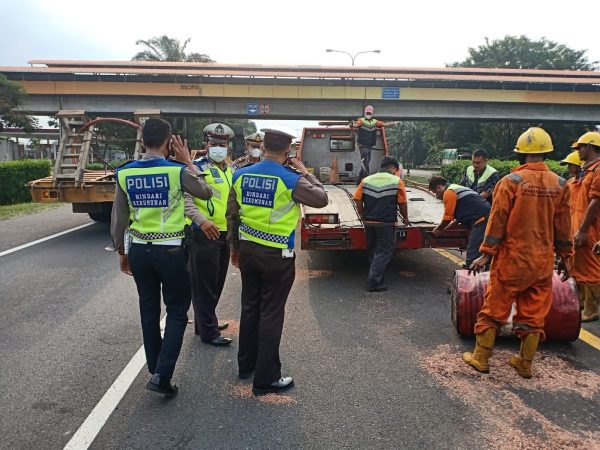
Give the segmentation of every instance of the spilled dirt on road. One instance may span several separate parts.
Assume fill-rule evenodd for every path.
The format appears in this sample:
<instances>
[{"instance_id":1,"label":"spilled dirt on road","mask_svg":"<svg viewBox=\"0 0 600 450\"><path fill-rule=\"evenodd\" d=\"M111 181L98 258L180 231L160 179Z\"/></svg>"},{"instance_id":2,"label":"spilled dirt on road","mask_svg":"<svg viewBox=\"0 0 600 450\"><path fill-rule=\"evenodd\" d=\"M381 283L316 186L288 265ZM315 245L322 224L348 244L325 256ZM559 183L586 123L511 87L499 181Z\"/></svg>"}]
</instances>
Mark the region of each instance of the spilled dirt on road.
<instances>
[{"instance_id":1,"label":"spilled dirt on road","mask_svg":"<svg viewBox=\"0 0 600 450\"><path fill-rule=\"evenodd\" d=\"M284 394L278 394L272 393L258 396L254 396L251 385L234 384L230 387L229 392L231 396L241 399L253 399L261 403L273 405L285 405L296 404L297 402L292 396Z\"/></svg>"},{"instance_id":2,"label":"spilled dirt on road","mask_svg":"<svg viewBox=\"0 0 600 450\"><path fill-rule=\"evenodd\" d=\"M581 449L600 449L600 431L589 431L573 432L551 421L535 409L530 407L513 391L519 389L552 393L563 392L573 393L585 399L591 399L600 389L600 375L588 371L576 369L567 361L555 355L542 351L537 353L533 368L533 378L529 380L521 378L507 362L513 353L506 350L495 351L490 359L490 375L480 374L465 364L459 351L446 344L439 346L431 357L426 358L422 364L423 368L435 378L438 383L446 388L450 396L461 401L473 409L481 419L482 425L479 430L482 448L514 448L530 450ZM522 429L521 424L533 422L539 431L534 434L528 433Z\"/></svg>"}]
</instances>

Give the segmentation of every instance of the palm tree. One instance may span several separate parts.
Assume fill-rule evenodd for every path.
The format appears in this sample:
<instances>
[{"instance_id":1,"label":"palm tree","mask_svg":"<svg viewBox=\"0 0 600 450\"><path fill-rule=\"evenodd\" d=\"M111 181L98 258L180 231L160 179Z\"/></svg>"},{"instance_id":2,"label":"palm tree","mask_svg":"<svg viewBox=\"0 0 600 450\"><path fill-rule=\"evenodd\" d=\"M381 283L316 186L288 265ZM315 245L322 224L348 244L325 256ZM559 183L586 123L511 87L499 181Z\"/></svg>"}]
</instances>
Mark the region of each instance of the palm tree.
<instances>
[{"instance_id":1,"label":"palm tree","mask_svg":"<svg viewBox=\"0 0 600 450\"><path fill-rule=\"evenodd\" d=\"M159 37L154 37L148 40L140 40L136 41L136 45L143 45L147 49L138 53L131 59L135 61L160 61L183 62L195 62L208 63L215 62L207 54L194 53L186 54L185 50L191 38L186 39L182 44L180 40L163 35Z\"/></svg>"}]
</instances>

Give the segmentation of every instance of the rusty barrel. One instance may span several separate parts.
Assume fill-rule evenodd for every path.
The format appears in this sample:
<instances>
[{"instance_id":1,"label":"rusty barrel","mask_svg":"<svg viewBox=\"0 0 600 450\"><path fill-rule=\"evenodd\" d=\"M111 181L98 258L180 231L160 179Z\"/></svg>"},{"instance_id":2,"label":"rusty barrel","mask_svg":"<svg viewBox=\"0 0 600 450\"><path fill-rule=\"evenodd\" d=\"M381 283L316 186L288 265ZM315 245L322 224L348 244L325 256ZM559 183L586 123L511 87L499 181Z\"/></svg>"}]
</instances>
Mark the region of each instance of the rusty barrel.
<instances>
[{"instance_id":1,"label":"rusty barrel","mask_svg":"<svg viewBox=\"0 0 600 450\"><path fill-rule=\"evenodd\" d=\"M461 336L473 336L476 316L482 307L484 296L489 279L489 272L481 273L475 276L469 275L467 270L456 270L451 289L451 312L452 322ZM553 275L553 295L551 309L545 321L545 331L547 339L562 341L574 341L578 338L581 324L580 310L575 283L572 279L562 282L556 271ZM510 316L509 323L500 330L499 335L512 335L512 318L514 311L514 304L513 311Z\"/></svg>"}]
</instances>

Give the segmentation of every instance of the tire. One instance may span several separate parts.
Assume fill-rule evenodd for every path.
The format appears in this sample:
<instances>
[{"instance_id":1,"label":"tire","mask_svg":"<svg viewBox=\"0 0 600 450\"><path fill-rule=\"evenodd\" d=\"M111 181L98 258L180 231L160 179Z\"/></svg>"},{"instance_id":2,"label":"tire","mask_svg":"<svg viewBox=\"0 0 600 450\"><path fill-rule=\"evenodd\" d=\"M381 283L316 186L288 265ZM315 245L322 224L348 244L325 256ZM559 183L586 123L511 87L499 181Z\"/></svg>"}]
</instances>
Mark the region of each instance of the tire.
<instances>
[{"instance_id":1,"label":"tire","mask_svg":"<svg viewBox=\"0 0 600 450\"><path fill-rule=\"evenodd\" d=\"M89 217L93 220L97 222L99 222L110 223L111 219L111 213L101 212L99 213L88 213Z\"/></svg>"}]
</instances>

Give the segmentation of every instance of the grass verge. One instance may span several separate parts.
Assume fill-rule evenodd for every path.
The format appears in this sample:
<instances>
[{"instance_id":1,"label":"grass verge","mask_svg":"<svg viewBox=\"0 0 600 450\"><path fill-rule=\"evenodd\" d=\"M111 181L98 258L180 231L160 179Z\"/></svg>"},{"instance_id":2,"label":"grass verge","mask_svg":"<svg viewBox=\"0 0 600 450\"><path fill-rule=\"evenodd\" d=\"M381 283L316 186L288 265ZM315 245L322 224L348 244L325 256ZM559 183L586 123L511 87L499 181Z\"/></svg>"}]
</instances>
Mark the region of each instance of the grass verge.
<instances>
[{"instance_id":1,"label":"grass verge","mask_svg":"<svg viewBox=\"0 0 600 450\"><path fill-rule=\"evenodd\" d=\"M31 214L45 210L53 208L60 207L66 203L35 203L29 202L27 203L21 203L10 205L0 205L0 221L5 220L12 217L22 216Z\"/></svg>"}]
</instances>

